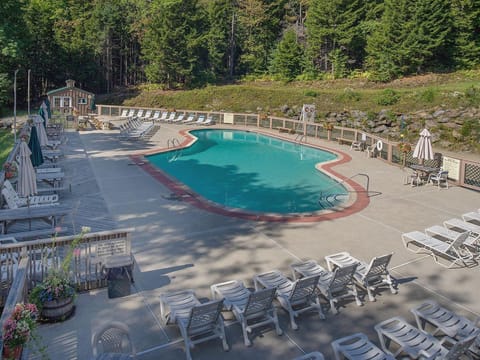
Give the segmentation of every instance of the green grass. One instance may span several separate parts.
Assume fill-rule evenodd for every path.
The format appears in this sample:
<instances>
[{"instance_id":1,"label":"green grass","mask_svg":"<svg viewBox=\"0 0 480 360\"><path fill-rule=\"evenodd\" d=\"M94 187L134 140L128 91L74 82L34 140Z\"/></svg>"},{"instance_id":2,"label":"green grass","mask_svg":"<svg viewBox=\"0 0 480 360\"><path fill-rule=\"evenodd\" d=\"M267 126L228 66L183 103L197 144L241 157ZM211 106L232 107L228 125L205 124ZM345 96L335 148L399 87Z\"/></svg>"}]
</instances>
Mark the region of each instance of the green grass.
<instances>
[{"instance_id":1,"label":"green grass","mask_svg":"<svg viewBox=\"0 0 480 360\"><path fill-rule=\"evenodd\" d=\"M11 131L12 130L6 130L2 129L1 131L0 129L0 165L4 165L3 164L8 156L13 147L14 141L13 135Z\"/></svg>"},{"instance_id":2,"label":"green grass","mask_svg":"<svg viewBox=\"0 0 480 360\"><path fill-rule=\"evenodd\" d=\"M475 105L480 95L480 70L467 72L459 72L448 74L431 74L400 79L387 84L372 82L361 78L317 81L296 81L289 83L270 81L243 81L233 85L209 86L199 89L180 91L166 91L155 85L146 85L99 97L98 103L123 105L128 106L157 107L211 111L252 112L268 112L273 115L282 116L281 107L300 108L304 103L315 104L320 118L328 112L338 112L344 110L359 110L372 113L385 109L398 113L407 113L419 110L427 110L439 107L456 108ZM393 90L396 99L390 98ZM385 93L389 96L385 100Z\"/></svg>"}]
</instances>

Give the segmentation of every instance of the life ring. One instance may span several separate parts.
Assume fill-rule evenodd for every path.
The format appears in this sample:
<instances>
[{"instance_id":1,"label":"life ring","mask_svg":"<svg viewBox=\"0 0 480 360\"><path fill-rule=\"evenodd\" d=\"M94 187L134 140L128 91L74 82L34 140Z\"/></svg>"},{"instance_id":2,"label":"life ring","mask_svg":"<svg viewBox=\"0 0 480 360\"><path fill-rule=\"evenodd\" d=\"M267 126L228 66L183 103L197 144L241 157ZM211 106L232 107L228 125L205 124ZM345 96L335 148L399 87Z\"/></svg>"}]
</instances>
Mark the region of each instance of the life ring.
<instances>
[{"instance_id":1,"label":"life ring","mask_svg":"<svg viewBox=\"0 0 480 360\"><path fill-rule=\"evenodd\" d=\"M380 152L382 151L383 147L383 142L380 140L378 140L376 144L376 149Z\"/></svg>"}]
</instances>

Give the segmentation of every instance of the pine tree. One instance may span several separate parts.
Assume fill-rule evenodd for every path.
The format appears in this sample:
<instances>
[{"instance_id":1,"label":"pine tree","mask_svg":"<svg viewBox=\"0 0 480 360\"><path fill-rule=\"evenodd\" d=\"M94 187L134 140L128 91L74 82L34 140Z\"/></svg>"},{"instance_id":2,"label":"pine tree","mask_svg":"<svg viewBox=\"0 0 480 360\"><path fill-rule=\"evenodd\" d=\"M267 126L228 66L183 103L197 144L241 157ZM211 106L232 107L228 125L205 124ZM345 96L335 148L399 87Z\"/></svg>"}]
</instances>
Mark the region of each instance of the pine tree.
<instances>
[{"instance_id":1,"label":"pine tree","mask_svg":"<svg viewBox=\"0 0 480 360\"><path fill-rule=\"evenodd\" d=\"M451 4L452 8L453 28L455 46L453 55L457 68L472 68L480 64L480 2L476 0L453 0Z\"/></svg>"},{"instance_id":2,"label":"pine tree","mask_svg":"<svg viewBox=\"0 0 480 360\"><path fill-rule=\"evenodd\" d=\"M201 30L206 28L204 21L206 15L197 5L197 0L158 0L152 4L151 19L147 25L144 39L142 43L144 58L148 63L146 67L146 74L149 81L165 84L168 88L191 86L205 74L207 55L207 47L205 41L205 35Z\"/></svg>"},{"instance_id":3,"label":"pine tree","mask_svg":"<svg viewBox=\"0 0 480 360\"><path fill-rule=\"evenodd\" d=\"M303 50L297 41L296 32L292 29L288 29L284 34L282 39L278 44L274 52L271 67L271 72L278 75L287 80L292 80L302 72L303 56Z\"/></svg>"}]
</instances>

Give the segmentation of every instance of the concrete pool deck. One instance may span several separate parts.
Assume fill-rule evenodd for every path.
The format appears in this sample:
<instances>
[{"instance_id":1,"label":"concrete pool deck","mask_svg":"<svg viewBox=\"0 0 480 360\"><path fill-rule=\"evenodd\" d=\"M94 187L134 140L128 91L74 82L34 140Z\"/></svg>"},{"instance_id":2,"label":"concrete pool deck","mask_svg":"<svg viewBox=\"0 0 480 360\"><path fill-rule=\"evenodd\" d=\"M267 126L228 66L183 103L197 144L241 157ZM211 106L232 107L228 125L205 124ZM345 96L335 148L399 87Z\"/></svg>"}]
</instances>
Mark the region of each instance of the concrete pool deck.
<instances>
[{"instance_id":1,"label":"concrete pool deck","mask_svg":"<svg viewBox=\"0 0 480 360\"><path fill-rule=\"evenodd\" d=\"M370 178L370 203L363 210L345 217L310 223L257 222L211 213L171 196L171 191L133 162L130 157L154 148L165 148L169 139L182 137L178 133L187 126L162 124L160 129L148 142L120 140L116 131L89 131L78 133L87 155L88 161L110 214L121 227L134 227L132 247L137 264L132 295L113 299L108 298L106 288L78 295L75 315L64 323L41 325L40 331L50 359L91 359L91 335L98 326L113 320L124 321L130 328L139 359L184 359L183 343L176 326L164 326L159 319L159 295L166 291L193 288L200 298L210 298L210 285L233 279L243 280L251 287L253 274L276 269L290 276L290 264L300 259L312 258L325 265L324 256L346 250L356 257L369 261L373 256L394 252L391 265L392 274L399 280L399 293L393 296L387 288L379 293L376 302L365 301L361 308L352 301L345 302L337 316L328 311L326 320L320 320L317 313L305 314L298 319L299 330L293 331L283 310L278 310L283 336L277 336L273 329L254 333L253 346L244 347L240 326L226 312L227 336L231 349L225 353L217 340L197 345L192 352L193 359L292 359L306 352L321 351L328 360L333 356L330 344L334 339L361 331L378 345L378 340L373 326L383 320L400 314L413 324L414 320L409 309L427 299L434 299L455 311L472 319L480 315L479 265L470 268L446 269L436 264L430 256L415 254L406 250L401 240L402 233L426 228L480 207L480 193L454 186L447 190L440 190L432 186L411 187L403 184L407 170L392 166L336 143L309 139L313 143L349 153L352 160L333 168L346 177L365 172ZM40 358L32 354L28 358Z\"/></svg>"}]
</instances>

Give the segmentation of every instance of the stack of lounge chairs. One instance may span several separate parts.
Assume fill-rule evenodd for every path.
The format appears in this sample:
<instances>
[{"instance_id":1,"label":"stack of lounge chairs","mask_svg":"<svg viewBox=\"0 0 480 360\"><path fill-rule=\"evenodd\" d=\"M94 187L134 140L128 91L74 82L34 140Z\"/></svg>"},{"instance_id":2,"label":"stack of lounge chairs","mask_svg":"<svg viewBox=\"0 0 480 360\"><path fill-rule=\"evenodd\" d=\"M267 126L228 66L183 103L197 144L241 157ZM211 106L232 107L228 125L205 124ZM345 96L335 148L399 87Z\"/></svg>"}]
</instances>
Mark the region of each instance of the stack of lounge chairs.
<instances>
[{"instance_id":1,"label":"stack of lounge chairs","mask_svg":"<svg viewBox=\"0 0 480 360\"><path fill-rule=\"evenodd\" d=\"M143 138L151 134L151 132L155 129L155 125L153 121L151 122L144 122L136 118L134 118L121 125L120 126L120 136L126 138L136 139Z\"/></svg>"},{"instance_id":2,"label":"stack of lounge chairs","mask_svg":"<svg viewBox=\"0 0 480 360\"><path fill-rule=\"evenodd\" d=\"M480 257L480 209L477 211L466 213L462 215L462 219L454 218L444 221L443 226L436 225L426 228L424 232L418 231L414 231L402 234L402 238L404 245L407 249L416 253L426 253L432 255L434 261L443 266L449 268L456 266L469 266L476 265Z\"/></svg>"}]
</instances>

